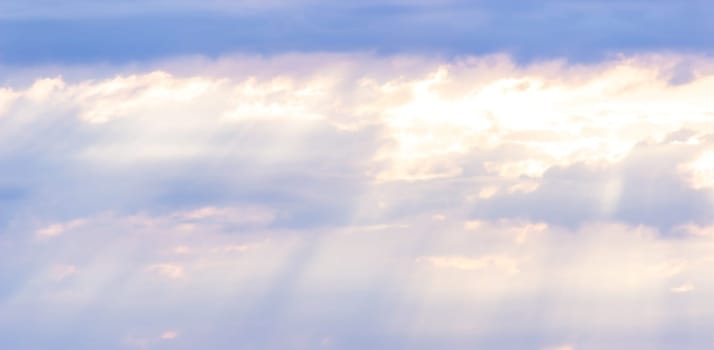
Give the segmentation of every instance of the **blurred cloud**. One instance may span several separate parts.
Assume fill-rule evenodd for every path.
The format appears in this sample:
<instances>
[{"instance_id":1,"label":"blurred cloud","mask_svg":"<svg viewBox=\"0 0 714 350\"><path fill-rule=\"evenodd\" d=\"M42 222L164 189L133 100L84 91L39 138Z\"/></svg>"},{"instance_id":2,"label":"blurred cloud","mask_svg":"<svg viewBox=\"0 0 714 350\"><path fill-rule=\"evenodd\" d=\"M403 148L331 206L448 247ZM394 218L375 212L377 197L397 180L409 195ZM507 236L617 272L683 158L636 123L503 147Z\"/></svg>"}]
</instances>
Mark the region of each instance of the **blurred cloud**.
<instances>
[{"instance_id":1,"label":"blurred cloud","mask_svg":"<svg viewBox=\"0 0 714 350\"><path fill-rule=\"evenodd\" d=\"M158 264L150 265L147 269L151 271L155 272L167 278L172 279L178 279L184 277L184 270L181 266L173 264L169 264L163 263L165 264Z\"/></svg>"},{"instance_id":2,"label":"blurred cloud","mask_svg":"<svg viewBox=\"0 0 714 350\"><path fill-rule=\"evenodd\" d=\"M419 262L425 262L439 268L451 268L459 270L473 270L492 269L501 270L506 273L513 274L519 273L518 264L517 260L507 256L487 256L476 258L470 258L458 256L441 257L439 256L432 256L430 257L421 257L416 260Z\"/></svg>"},{"instance_id":3,"label":"blurred cloud","mask_svg":"<svg viewBox=\"0 0 714 350\"><path fill-rule=\"evenodd\" d=\"M559 345L561 346L557 346L545 348L545 350L575 350L576 348L570 345Z\"/></svg>"},{"instance_id":4,"label":"blurred cloud","mask_svg":"<svg viewBox=\"0 0 714 350\"><path fill-rule=\"evenodd\" d=\"M85 222L81 219L77 219L69 222L52 224L46 227L40 229L36 231L36 235L39 237L47 238L61 235L62 234L67 231L80 226Z\"/></svg>"},{"instance_id":5,"label":"blurred cloud","mask_svg":"<svg viewBox=\"0 0 714 350\"><path fill-rule=\"evenodd\" d=\"M56 265L52 267L51 275L53 279L57 281L61 281L67 278L76 273L77 269L75 265Z\"/></svg>"},{"instance_id":6,"label":"blurred cloud","mask_svg":"<svg viewBox=\"0 0 714 350\"><path fill-rule=\"evenodd\" d=\"M159 337L163 340L172 340L178 337L179 333L175 331L165 331L167 332L161 333L163 334Z\"/></svg>"}]
</instances>

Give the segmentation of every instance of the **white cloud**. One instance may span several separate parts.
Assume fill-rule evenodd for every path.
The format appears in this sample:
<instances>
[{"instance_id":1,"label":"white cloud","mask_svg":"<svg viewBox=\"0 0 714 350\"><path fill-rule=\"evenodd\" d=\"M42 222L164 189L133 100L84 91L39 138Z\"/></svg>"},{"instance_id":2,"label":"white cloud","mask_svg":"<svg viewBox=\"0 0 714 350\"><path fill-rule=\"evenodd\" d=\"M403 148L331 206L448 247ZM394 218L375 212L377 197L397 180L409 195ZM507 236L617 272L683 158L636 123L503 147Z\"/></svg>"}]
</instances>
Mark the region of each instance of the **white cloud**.
<instances>
[{"instance_id":1,"label":"white cloud","mask_svg":"<svg viewBox=\"0 0 714 350\"><path fill-rule=\"evenodd\" d=\"M687 179L692 187L696 189L709 189L714 188L714 151L706 150L700 154L693 160L691 162L679 165L679 169Z\"/></svg>"},{"instance_id":2,"label":"white cloud","mask_svg":"<svg viewBox=\"0 0 714 350\"><path fill-rule=\"evenodd\" d=\"M205 207L173 214L183 220L189 221L204 220L225 221L238 223L261 224L268 224L274 220L276 214L266 208L256 207L249 207L225 207L221 208L213 207Z\"/></svg>"},{"instance_id":3,"label":"white cloud","mask_svg":"<svg viewBox=\"0 0 714 350\"><path fill-rule=\"evenodd\" d=\"M475 258L457 256L437 256L421 257L417 259L417 262L425 262L439 268L447 268L470 271L473 270L495 270L509 274L516 274L520 272L517 260L507 256L492 255Z\"/></svg>"},{"instance_id":4,"label":"white cloud","mask_svg":"<svg viewBox=\"0 0 714 350\"><path fill-rule=\"evenodd\" d=\"M187 246L182 245L174 247L171 251L175 254L190 254L191 252L191 248Z\"/></svg>"},{"instance_id":5,"label":"white cloud","mask_svg":"<svg viewBox=\"0 0 714 350\"><path fill-rule=\"evenodd\" d=\"M40 109L50 106L59 111L75 111L81 121L98 124L92 127L100 137L73 150L73 159L109 164L189 159L219 154L232 157L248 157L253 164L304 159L306 136L319 125L334 128L342 133L377 126L384 130L383 142L364 150L372 161L361 169L380 181L421 181L471 176L471 158L500 179L541 178L549 169L582 163L608 167L626 158L636 144L663 141L671 133L688 128L697 131L701 145L689 144L696 149L707 146L703 136L714 131L709 115L708 92L714 82L708 75L698 76L686 85L670 86L660 72L677 63L677 58L637 57L584 68L548 63L519 68L503 57L466 60L449 63L423 62L414 70L391 74L385 68L393 61L366 57L366 64L348 56L334 57L335 62L325 62L325 57L309 56L275 59L275 66L313 60L316 64L308 74L275 69L265 63L252 75L222 77L175 75L164 71L119 75L109 79L68 82L60 78L42 78L26 89L3 88L0 104L4 110L21 103L25 108ZM251 122L268 122L281 147L254 149L247 143L229 150L220 140L223 133ZM696 188L707 187L707 153L683 168ZM232 66L248 65L259 66L248 57L232 62ZM286 121L291 121L290 132L281 131ZM255 157L241 149L253 149Z\"/></svg>"},{"instance_id":6,"label":"white cloud","mask_svg":"<svg viewBox=\"0 0 714 350\"><path fill-rule=\"evenodd\" d=\"M171 279L179 279L185 277L185 272L183 267L175 264L162 263L160 264L154 264L147 267L148 270L157 273L162 276Z\"/></svg>"},{"instance_id":7,"label":"white cloud","mask_svg":"<svg viewBox=\"0 0 714 350\"><path fill-rule=\"evenodd\" d=\"M674 293L686 293L691 292L695 288L692 284L686 283L672 288L671 287L671 291Z\"/></svg>"},{"instance_id":8,"label":"white cloud","mask_svg":"<svg viewBox=\"0 0 714 350\"><path fill-rule=\"evenodd\" d=\"M70 221L61 223L55 223L37 230L36 231L36 236L43 238L49 238L61 235L68 231L81 227L85 222L82 218Z\"/></svg>"},{"instance_id":9,"label":"white cloud","mask_svg":"<svg viewBox=\"0 0 714 350\"><path fill-rule=\"evenodd\" d=\"M501 57L467 59L447 63L404 57L298 55L274 58L232 58L205 63L205 70L133 72L100 79L42 78L27 86L0 89L0 217L2 225L0 264L0 281L12 280L13 288L0 288L0 323L15 318L56 326L59 319L76 320L79 330L87 309L106 319L89 327L120 326L121 334L149 334L127 342L150 347L168 339L197 344L193 334L153 328L157 324L202 332L201 337L225 339L225 328L248 333L276 323L284 333L266 348L290 348L290 344L318 345L325 334L313 330L329 326L330 347L339 347L356 334L388 335L394 339L450 339L460 344L539 334L534 346L557 344L571 335L593 332L613 341L613 333L636 330L632 337L659 331L663 324L695 324L705 330L714 324L714 310L704 296L712 294L712 239L709 155L714 137L710 98L714 81L704 68L689 83L672 86L660 74L679 58L639 57L586 66L545 63L522 68ZM585 336L577 348L603 348L604 343Z\"/></svg>"},{"instance_id":10,"label":"white cloud","mask_svg":"<svg viewBox=\"0 0 714 350\"><path fill-rule=\"evenodd\" d=\"M124 337L122 340L123 344L132 348L143 349L147 349L156 348L160 346L159 342L166 342L173 341L180 336L180 332L173 330L168 330L163 332L157 336L137 336L133 335Z\"/></svg>"},{"instance_id":11,"label":"white cloud","mask_svg":"<svg viewBox=\"0 0 714 350\"><path fill-rule=\"evenodd\" d=\"M399 220L410 224L385 223L378 228L363 226L285 231L276 228L248 227L227 234L211 221L222 219L214 215L196 222L192 233L171 230L189 209L154 217L106 216L86 219L83 229L51 246L52 255L36 263L53 265L52 261L66 254L83 263L81 275L73 264L55 269L61 284L29 282L12 297L14 308L24 309L39 302L42 307L64 315L92 304L119 319L123 313L140 312L148 318L131 327L145 327L170 320L160 315L167 310L189 310L216 318L200 322L224 322L223 314L212 309L214 303L235 310L248 310L272 292L269 303L288 303L290 307L271 316L291 325L341 321L360 292L366 290L389 303L393 308L376 310L379 319L373 327L388 330L399 337L416 332L441 339L479 338L494 334L518 334L526 328L536 332L547 325L565 336L573 332L599 331L606 335L626 325L646 330L656 329L663 316L639 305L657 305L672 317L691 318L689 309L677 308L672 299L697 287L700 292L687 295L700 304L698 320L714 319L714 313L700 297L714 288L707 277L713 263L710 252L714 242L700 236L686 236L675 240L666 238L654 228L619 224L594 224L575 230L522 220L468 221L459 211L441 211L429 215L404 217ZM155 336L133 337L128 343L152 347L162 340L178 339L179 331L167 330ZM153 263L166 257L166 247L190 248L191 254L170 255L174 262ZM510 314L507 324L501 324L499 312L510 305L525 312ZM16 255L41 254L30 250L49 246L28 239L28 249ZM199 321L171 317L176 328L184 329ZM181 280L180 285L135 273L142 269L165 279ZM612 305L628 312L615 317L601 305ZM345 336L338 329L331 339L337 347ZM542 325L532 326L530 313L539 313ZM542 305L530 303L534 299L549 300ZM194 340L188 334L181 334L181 341ZM233 320L247 327L251 322L237 319ZM37 298L52 291L53 297ZM413 323L401 320L407 316ZM453 308L464 311L455 314Z\"/></svg>"},{"instance_id":12,"label":"white cloud","mask_svg":"<svg viewBox=\"0 0 714 350\"><path fill-rule=\"evenodd\" d=\"M693 224L684 224L677 229L689 235L705 238L714 238L714 225L710 225L704 226Z\"/></svg>"},{"instance_id":13,"label":"white cloud","mask_svg":"<svg viewBox=\"0 0 714 350\"><path fill-rule=\"evenodd\" d=\"M576 349L575 346L567 344L565 344L563 345L553 346L551 347L547 347L543 350L574 350Z\"/></svg>"},{"instance_id":14,"label":"white cloud","mask_svg":"<svg viewBox=\"0 0 714 350\"><path fill-rule=\"evenodd\" d=\"M164 331L159 338L162 340L172 340L176 339L179 335L180 334L176 331Z\"/></svg>"}]
</instances>

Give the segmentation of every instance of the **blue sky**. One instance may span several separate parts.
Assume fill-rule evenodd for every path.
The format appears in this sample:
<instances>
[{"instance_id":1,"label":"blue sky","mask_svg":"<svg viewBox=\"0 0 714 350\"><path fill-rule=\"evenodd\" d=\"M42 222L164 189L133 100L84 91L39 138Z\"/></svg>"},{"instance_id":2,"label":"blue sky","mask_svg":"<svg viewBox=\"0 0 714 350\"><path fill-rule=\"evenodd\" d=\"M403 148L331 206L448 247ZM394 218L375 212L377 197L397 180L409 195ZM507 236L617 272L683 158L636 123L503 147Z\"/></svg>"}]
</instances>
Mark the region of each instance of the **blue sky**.
<instances>
[{"instance_id":1,"label":"blue sky","mask_svg":"<svg viewBox=\"0 0 714 350\"><path fill-rule=\"evenodd\" d=\"M704 1L365 1L358 3L315 1L31 1L0 2L0 347L19 350L50 349L519 349L547 350L618 349L711 349L714 320L712 269L714 265L714 121L711 5Z\"/></svg>"},{"instance_id":2,"label":"blue sky","mask_svg":"<svg viewBox=\"0 0 714 350\"><path fill-rule=\"evenodd\" d=\"M145 2L125 1L102 2L80 1L33 1L9 1L0 6L0 51L4 62L13 64L123 62L162 58L178 55L202 55L216 57L238 51L269 55L291 52L369 51L387 55L402 53L451 56L480 55L496 52L508 53L520 60L542 60L556 57L579 61L594 61L614 54L647 51L683 51L691 53L711 53L713 26L706 15L712 8L706 1L559 1L370 1L355 3L319 1L260 2L244 1L185 1L171 2L154 0Z\"/></svg>"}]
</instances>

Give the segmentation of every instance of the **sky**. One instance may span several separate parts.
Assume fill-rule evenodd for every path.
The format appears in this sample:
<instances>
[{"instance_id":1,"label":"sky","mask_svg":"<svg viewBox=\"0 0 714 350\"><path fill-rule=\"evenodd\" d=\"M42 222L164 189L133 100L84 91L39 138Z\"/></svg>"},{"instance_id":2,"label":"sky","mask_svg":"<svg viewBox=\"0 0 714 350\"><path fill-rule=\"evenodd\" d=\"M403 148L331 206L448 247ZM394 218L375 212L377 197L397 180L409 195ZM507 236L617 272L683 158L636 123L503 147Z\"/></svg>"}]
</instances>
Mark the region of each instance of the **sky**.
<instances>
[{"instance_id":1,"label":"sky","mask_svg":"<svg viewBox=\"0 0 714 350\"><path fill-rule=\"evenodd\" d=\"M699 0L566 0L519 1L399 0L344 2L317 0L144 0L88 1L8 0L0 2L0 347L14 350L57 349L94 350L208 349L467 350L711 349L714 345L714 279L710 278L714 263L714 24L708 20L714 5Z\"/></svg>"}]
</instances>

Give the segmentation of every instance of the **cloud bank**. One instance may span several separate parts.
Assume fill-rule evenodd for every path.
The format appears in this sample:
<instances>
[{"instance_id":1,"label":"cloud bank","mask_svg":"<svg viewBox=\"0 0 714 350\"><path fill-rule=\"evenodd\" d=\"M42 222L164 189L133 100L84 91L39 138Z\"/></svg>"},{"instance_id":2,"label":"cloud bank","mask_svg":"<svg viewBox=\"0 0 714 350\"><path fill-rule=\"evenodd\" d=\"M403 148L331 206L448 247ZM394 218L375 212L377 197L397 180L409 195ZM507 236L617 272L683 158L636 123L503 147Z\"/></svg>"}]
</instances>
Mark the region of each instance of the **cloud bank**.
<instances>
[{"instance_id":1,"label":"cloud bank","mask_svg":"<svg viewBox=\"0 0 714 350\"><path fill-rule=\"evenodd\" d=\"M707 348L714 312L707 297L714 286L707 277L711 269L714 124L709 92L714 88L714 65L707 57L674 55L627 56L595 64L579 65L558 61L521 65L502 55L445 60L407 56L385 57L367 54L302 54L273 57L234 56L218 60L182 59L153 65L49 68L16 72L0 90L0 309L0 341L14 349L38 349L60 343L75 349L171 348L340 349L492 349Z\"/></svg>"}]
</instances>

